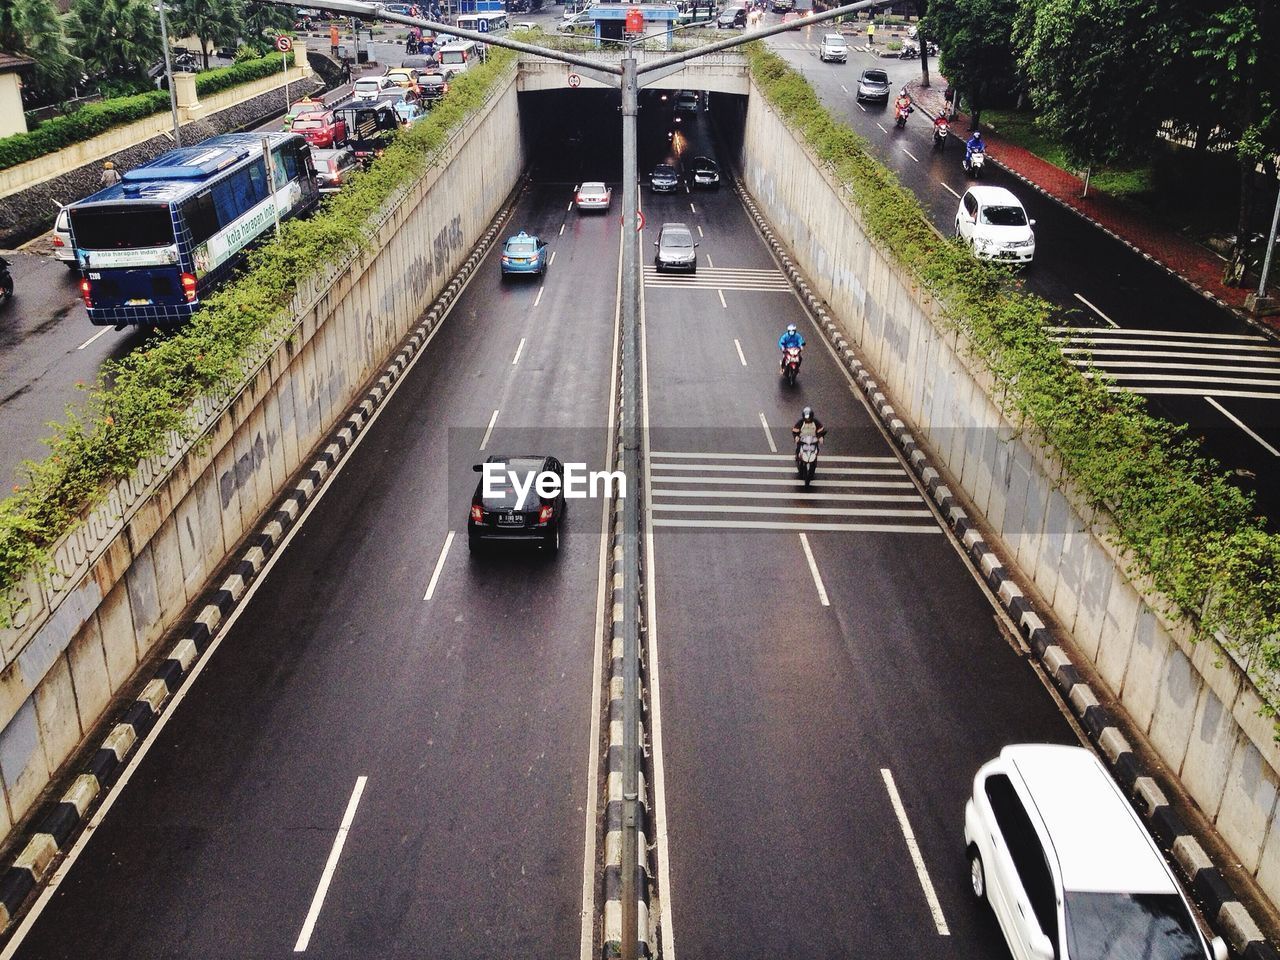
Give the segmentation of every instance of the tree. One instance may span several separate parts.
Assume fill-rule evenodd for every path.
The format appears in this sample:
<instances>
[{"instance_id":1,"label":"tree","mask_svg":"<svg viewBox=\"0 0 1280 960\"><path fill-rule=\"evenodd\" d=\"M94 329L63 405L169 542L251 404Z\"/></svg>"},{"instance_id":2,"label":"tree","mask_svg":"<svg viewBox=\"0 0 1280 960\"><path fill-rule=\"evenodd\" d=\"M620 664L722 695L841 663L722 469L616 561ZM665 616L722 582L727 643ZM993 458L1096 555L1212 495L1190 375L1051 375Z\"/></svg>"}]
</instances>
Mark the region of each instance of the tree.
<instances>
[{"instance_id":1,"label":"tree","mask_svg":"<svg viewBox=\"0 0 1280 960\"><path fill-rule=\"evenodd\" d=\"M1167 78L1174 74L1173 39L1181 26L1171 12L1177 1L1158 6L1147 0L1022 0L1014 25L1013 41L1032 101L1042 122L1051 125L1072 160L1084 167L1149 156L1160 123L1168 117L1172 105L1165 93ZM1141 64L1134 60L1140 50Z\"/></svg>"},{"instance_id":2,"label":"tree","mask_svg":"<svg viewBox=\"0 0 1280 960\"><path fill-rule=\"evenodd\" d=\"M55 100L70 93L82 77L82 63L70 52L66 32L66 17L58 12L53 0L0 0L0 49L27 56L36 62L27 85L27 92L36 99Z\"/></svg>"},{"instance_id":3,"label":"tree","mask_svg":"<svg viewBox=\"0 0 1280 960\"><path fill-rule=\"evenodd\" d=\"M74 0L69 28L90 75L125 81L146 78L148 68L162 55L158 17L150 0Z\"/></svg>"},{"instance_id":4,"label":"tree","mask_svg":"<svg viewBox=\"0 0 1280 960\"><path fill-rule=\"evenodd\" d=\"M291 30L294 20L289 8L267 3L259 3L250 1L243 4L239 18L241 34L240 39L262 52L266 50L269 44L264 38L269 34L274 35Z\"/></svg>"},{"instance_id":5,"label":"tree","mask_svg":"<svg viewBox=\"0 0 1280 960\"><path fill-rule=\"evenodd\" d=\"M1233 143L1239 177L1236 239L1223 282L1243 285L1248 261L1248 241L1255 209L1259 164L1270 174L1265 181L1274 190L1275 156L1280 150L1280 16L1274 8L1275 0L1207 0L1190 11L1190 26L1181 49L1207 94L1208 118L1202 118L1201 129L1216 129L1216 139Z\"/></svg>"},{"instance_id":6,"label":"tree","mask_svg":"<svg viewBox=\"0 0 1280 960\"><path fill-rule=\"evenodd\" d=\"M222 46L235 44L240 34L240 5L234 0L171 0L166 7L169 12L171 34L178 36L194 36L200 43L204 70L209 69L210 50Z\"/></svg>"},{"instance_id":7,"label":"tree","mask_svg":"<svg viewBox=\"0 0 1280 960\"><path fill-rule=\"evenodd\" d=\"M928 8L928 0L920 0L916 5L916 10L918 18L917 40L920 51L921 72L922 76L921 85L925 89L931 86L928 60L929 40L926 17Z\"/></svg>"},{"instance_id":8,"label":"tree","mask_svg":"<svg viewBox=\"0 0 1280 960\"><path fill-rule=\"evenodd\" d=\"M939 68L948 78L953 88L963 93L968 101L974 126L978 123L981 110L997 93L1008 93L1019 89L1020 81L1013 54L1012 27L1019 0L931 0L922 32L935 40L940 48Z\"/></svg>"}]
</instances>

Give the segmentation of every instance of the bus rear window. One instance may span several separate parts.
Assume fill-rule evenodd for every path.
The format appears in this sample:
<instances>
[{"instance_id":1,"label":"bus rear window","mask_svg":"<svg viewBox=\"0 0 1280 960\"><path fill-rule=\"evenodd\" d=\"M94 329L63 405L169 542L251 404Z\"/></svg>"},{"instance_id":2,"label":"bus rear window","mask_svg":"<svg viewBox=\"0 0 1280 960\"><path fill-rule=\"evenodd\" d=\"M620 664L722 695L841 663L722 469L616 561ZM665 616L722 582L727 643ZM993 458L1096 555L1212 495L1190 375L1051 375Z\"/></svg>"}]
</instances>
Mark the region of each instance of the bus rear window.
<instances>
[{"instance_id":1,"label":"bus rear window","mask_svg":"<svg viewBox=\"0 0 1280 960\"><path fill-rule=\"evenodd\" d=\"M89 250L142 249L170 246L175 242L172 220L167 204L139 204L104 207L74 208L70 212L73 234L77 247Z\"/></svg>"}]
</instances>

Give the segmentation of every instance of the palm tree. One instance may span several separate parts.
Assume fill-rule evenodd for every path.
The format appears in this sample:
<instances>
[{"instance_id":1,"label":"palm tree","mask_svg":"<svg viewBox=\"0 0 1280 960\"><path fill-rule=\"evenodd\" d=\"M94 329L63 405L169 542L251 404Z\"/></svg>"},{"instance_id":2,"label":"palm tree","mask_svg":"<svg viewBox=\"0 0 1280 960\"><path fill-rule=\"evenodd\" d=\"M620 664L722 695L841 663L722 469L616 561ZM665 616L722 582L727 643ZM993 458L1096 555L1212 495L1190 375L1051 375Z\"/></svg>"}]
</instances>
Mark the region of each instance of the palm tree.
<instances>
[{"instance_id":1,"label":"palm tree","mask_svg":"<svg viewBox=\"0 0 1280 960\"><path fill-rule=\"evenodd\" d=\"M161 55L157 14L150 0L74 0L72 8L71 31L77 47L91 75L108 77L115 80L145 79L148 67Z\"/></svg>"},{"instance_id":2,"label":"palm tree","mask_svg":"<svg viewBox=\"0 0 1280 960\"><path fill-rule=\"evenodd\" d=\"M270 44L263 39L268 33L275 35L291 29L294 19L289 9L272 4L247 2L242 5L239 18L241 33L240 39L261 52Z\"/></svg>"},{"instance_id":3,"label":"palm tree","mask_svg":"<svg viewBox=\"0 0 1280 960\"><path fill-rule=\"evenodd\" d=\"M239 3L234 0L170 0L169 6L171 31L176 35L194 36L200 41L204 70L209 69L209 53L211 48L233 44L238 40L241 31L240 22L241 11Z\"/></svg>"},{"instance_id":4,"label":"palm tree","mask_svg":"<svg viewBox=\"0 0 1280 960\"><path fill-rule=\"evenodd\" d=\"M27 93L43 99L53 99L70 93L81 79L82 63L70 50L67 38L67 16L59 14L53 0L0 0L0 49L30 57L35 63Z\"/></svg>"}]
</instances>

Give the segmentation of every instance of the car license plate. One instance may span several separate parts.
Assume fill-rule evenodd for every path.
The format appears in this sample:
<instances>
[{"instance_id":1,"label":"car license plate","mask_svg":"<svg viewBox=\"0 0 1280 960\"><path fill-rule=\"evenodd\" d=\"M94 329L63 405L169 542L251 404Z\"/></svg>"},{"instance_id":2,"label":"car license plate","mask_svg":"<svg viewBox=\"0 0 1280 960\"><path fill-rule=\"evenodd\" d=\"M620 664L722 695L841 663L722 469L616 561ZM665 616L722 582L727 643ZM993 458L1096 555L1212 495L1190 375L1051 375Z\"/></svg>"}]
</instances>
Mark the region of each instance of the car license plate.
<instances>
[{"instance_id":1,"label":"car license plate","mask_svg":"<svg viewBox=\"0 0 1280 960\"><path fill-rule=\"evenodd\" d=\"M140 306L151 305L153 301L149 299L139 298L134 298L126 301L126 305L131 306Z\"/></svg>"},{"instance_id":2,"label":"car license plate","mask_svg":"<svg viewBox=\"0 0 1280 960\"><path fill-rule=\"evenodd\" d=\"M499 515L498 520L499 525L504 526L523 526L524 522L524 518L522 514L513 512L509 512Z\"/></svg>"}]
</instances>

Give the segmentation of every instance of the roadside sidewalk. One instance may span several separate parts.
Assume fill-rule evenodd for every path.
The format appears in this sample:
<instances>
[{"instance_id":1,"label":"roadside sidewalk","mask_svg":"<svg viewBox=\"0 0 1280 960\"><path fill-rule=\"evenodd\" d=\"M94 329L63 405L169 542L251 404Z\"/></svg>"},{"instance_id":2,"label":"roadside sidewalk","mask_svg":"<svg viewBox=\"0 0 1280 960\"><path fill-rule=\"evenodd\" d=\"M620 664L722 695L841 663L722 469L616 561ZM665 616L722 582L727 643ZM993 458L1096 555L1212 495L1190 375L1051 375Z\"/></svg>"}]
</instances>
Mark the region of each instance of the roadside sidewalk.
<instances>
[{"instance_id":1,"label":"roadside sidewalk","mask_svg":"<svg viewBox=\"0 0 1280 960\"><path fill-rule=\"evenodd\" d=\"M1220 281L1226 262L1206 248L1173 232L1155 220L1103 193L1091 188L1088 197L1081 197L1084 185L1082 179L1005 140L997 133L982 129L988 147L988 158L1043 193L1075 211L1146 258L1156 263L1206 297L1244 316L1244 301L1250 289L1227 287ZM931 117L942 109L945 82L939 77L929 89L921 88L919 78L907 83L912 98ZM967 135L971 118L961 112L954 124L954 130L963 140ZM1274 328L1280 328L1275 317L1263 319Z\"/></svg>"}]
</instances>

